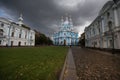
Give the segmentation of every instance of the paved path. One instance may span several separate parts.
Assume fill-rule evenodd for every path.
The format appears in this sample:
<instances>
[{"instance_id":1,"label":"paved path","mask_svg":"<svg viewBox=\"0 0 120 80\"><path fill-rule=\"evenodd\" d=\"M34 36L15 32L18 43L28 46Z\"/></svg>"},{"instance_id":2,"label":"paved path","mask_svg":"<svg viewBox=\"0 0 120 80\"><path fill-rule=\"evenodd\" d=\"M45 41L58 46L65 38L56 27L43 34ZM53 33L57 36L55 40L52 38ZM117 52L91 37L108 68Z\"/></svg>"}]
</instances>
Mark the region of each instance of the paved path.
<instances>
[{"instance_id":1,"label":"paved path","mask_svg":"<svg viewBox=\"0 0 120 80\"><path fill-rule=\"evenodd\" d=\"M73 57L72 52L70 47L69 50L69 51L67 56L65 69L64 74L63 80L77 80L76 69Z\"/></svg>"},{"instance_id":2,"label":"paved path","mask_svg":"<svg viewBox=\"0 0 120 80\"><path fill-rule=\"evenodd\" d=\"M72 51L76 66L77 73L78 79L79 80L120 80L120 58L117 57L113 55L111 55L105 52L93 50L89 49L76 47L72 47Z\"/></svg>"}]
</instances>

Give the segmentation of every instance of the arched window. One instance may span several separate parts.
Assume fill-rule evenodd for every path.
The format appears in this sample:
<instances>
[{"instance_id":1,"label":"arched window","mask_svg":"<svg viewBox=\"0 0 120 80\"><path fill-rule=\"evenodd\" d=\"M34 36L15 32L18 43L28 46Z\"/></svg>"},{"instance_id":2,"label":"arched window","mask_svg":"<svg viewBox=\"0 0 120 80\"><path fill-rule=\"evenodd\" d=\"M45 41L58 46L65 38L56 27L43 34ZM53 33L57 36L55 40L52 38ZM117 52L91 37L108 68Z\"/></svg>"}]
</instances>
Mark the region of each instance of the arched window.
<instances>
[{"instance_id":1,"label":"arched window","mask_svg":"<svg viewBox=\"0 0 120 80\"><path fill-rule=\"evenodd\" d=\"M11 37L14 37L14 33L13 31Z\"/></svg>"},{"instance_id":2,"label":"arched window","mask_svg":"<svg viewBox=\"0 0 120 80\"><path fill-rule=\"evenodd\" d=\"M107 16L108 20L110 17L110 13L108 11Z\"/></svg>"}]
</instances>

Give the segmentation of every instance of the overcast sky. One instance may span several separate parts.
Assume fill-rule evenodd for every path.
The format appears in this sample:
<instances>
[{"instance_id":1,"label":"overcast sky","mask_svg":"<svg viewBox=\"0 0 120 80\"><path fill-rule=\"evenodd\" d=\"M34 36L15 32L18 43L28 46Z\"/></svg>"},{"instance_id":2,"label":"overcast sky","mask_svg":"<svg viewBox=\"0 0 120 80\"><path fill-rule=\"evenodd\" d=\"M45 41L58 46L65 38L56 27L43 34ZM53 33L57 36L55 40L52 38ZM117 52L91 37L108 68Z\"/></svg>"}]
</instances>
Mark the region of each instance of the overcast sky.
<instances>
[{"instance_id":1,"label":"overcast sky","mask_svg":"<svg viewBox=\"0 0 120 80\"><path fill-rule=\"evenodd\" d=\"M80 33L80 34L85 30L83 29L87 26L95 19L99 12L102 7L108 0L0 0L0 17L10 18L11 19L15 21L17 21L19 16L22 12L24 20L24 23L32 28L37 30L42 33L47 34L45 35L49 36L55 32L58 31L60 23L61 17L61 16L65 16L66 12L67 13L72 16L74 27L74 29L75 31Z\"/></svg>"}]
</instances>

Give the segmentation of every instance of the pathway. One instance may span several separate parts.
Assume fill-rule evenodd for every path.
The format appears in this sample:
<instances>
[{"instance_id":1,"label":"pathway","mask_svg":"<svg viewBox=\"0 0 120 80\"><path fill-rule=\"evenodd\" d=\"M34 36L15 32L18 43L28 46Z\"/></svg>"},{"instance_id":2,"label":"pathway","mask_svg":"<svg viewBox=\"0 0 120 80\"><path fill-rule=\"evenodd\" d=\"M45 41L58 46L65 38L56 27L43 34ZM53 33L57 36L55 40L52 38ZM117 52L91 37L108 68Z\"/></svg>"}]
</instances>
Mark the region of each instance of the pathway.
<instances>
[{"instance_id":1,"label":"pathway","mask_svg":"<svg viewBox=\"0 0 120 80\"><path fill-rule=\"evenodd\" d=\"M63 80L77 80L76 68L75 65L72 53L71 48L69 48L69 51L67 56L65 68L64 73Z\"/></svg>"},{"instance_id":2,"label":"pathway","mask_svg":"<svg viewBox=\"0 0 120 80\"><path fill-rule=\"evenodd\" d=\"M120 80L120 58L113 55L109 55L108 53L102 51L98 51L85 48L73 47L72 46L72 51L76 66L77 76L78 76L78 80Z\"/></svg>"}]
</instances>

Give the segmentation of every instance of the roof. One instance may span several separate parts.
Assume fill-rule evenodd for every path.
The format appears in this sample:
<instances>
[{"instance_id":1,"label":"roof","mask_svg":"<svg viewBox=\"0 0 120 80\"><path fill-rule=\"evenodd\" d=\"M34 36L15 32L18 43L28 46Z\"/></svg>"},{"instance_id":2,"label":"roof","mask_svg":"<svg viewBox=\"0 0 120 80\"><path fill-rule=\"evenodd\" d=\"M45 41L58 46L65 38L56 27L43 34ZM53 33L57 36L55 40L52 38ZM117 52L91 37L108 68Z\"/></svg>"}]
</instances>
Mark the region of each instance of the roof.
<instances>
[{"instance_id":1,"label":"roof","mask_svg":"<svg viewBox=\"0 0 120 80\"><path fill-rule=\"evenodd\" d=\"M22 27L30 30L31 28L23 24L22 23Z\"/></svg>"},{"instance_id":2,"label":"roof","mask_svg":"<svg viewBox=\"0 0 120 80\"><path fill-rule=\"evenodd\" d=\"M113 1L109 1L105 4L104 5L100 11L99 14L100 15L105 12L110 8L112 8L110 7L114 5L114 2Z\"/></svg>"}]
</instances>

